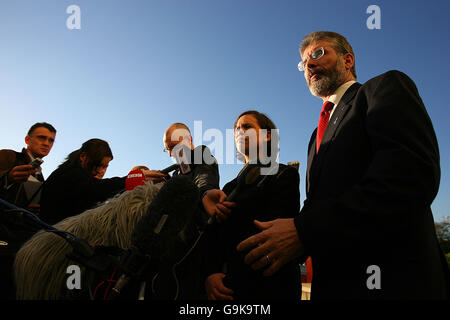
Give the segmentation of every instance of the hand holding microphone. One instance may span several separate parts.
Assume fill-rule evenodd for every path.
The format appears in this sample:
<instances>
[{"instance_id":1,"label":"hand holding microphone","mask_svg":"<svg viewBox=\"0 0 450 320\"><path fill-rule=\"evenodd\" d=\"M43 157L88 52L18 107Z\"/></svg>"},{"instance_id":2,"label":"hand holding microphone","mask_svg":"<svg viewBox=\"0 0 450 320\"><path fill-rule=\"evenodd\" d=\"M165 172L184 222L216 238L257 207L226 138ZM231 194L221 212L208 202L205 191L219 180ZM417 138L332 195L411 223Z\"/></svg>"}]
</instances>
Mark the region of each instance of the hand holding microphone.
<instances>
[{"instance_id":1,"label":"hand holding microphone","mask_svg":"<svg viewBox=\"0 0 450 320\"><path fill-rule=\"evenodd\" d=\"M245 186L254 184L261 176L259 165L247 164L240 172L237 178L237 184L228 196L223 191L218 189L208 190L202 199L202 202L205 210L210 216L207 224L212 224L215 219L219 222L227 219L232 210L237 204L233 202L235 198Z\"/></svg>"},{"instance_id":2,"label":"hand holding microphone","mask_svg":"<svg viewBox=\"0 0 450 320\"><path fill-rule=\"evenodd\" d=\"M152 181L156 183L163 181L171 177L166 173L162 172L159 170L143 170L143 173L145 177L145 180L148 180Z\"/></svg>"},{"instance_id":3,"label":"hand holding microphone","mask_svg":"<svg viewBox=\"0 0 450 320\"><path fill-rule=\"evenodd\" d=\"M141 166L134 167L128 174L126 180L126 190L132 190L136 187L140 185L144 185L146 181L153 181L154 183L158 183L171 177L168 174L168 173L178 168L178 165L173 165L169 167L162 170L149 170L147 167Z\"/></svg>"},{"instance_id":4,"label":"hand holding microphone","mask_svg":"<svg viewBox=\"0 0 450 320\"><path fill-rule=\"evenodd\" d=\"M23 182L28 180L29 176L37 172L37 170L34 166L30 164L25 164L27 165L21 165L13 167L8 174L8 182L10 183L14 183Z\"/></svg>"},{"instance_id":5,"label":"hand holding microphone","mask_svg":"<svg viewBox=\"0 0 450 320\"><path fill-rule=\"evenodd\" d=\"M227 196L222 190L218 189L212 189L207 191L202 199L202 203L205 210L211 217L211 223L214 216L220 222L226 220L228 215L232 212L232 208L236 206L235 202L226 201Z\"/></svg>"},{"instance_id":6,"label":"hand holding microphone","mask_svg":"<svg viewBox=\"0 0 450 320\"><path fill-rule=\"evenodd\" d=\"M145 176L145 180L149 180L158 183L166 180L171 177L168 173L177 169L180 169L182 175L190 173L193 169L191 163L192 158L191 151L188 147L183 144L178 144L173 150L175 159L177 163L170 166L164 169L160 170L150 170L147 168L140 168Z\"/></svg>"},{"instance_id":7,"label":"hand holding microphone","mask_svg":"<svg viewBox=\"0 0 450 320\"><path fill-rule=\"evenodd\" d=\"M132 170L129 172L125 181L125 186L126 190L132 190L138 186L146 184L145 183L145 175L143 170L142 169L138 169L136 170Z\"/></svg>"}]
</instances>

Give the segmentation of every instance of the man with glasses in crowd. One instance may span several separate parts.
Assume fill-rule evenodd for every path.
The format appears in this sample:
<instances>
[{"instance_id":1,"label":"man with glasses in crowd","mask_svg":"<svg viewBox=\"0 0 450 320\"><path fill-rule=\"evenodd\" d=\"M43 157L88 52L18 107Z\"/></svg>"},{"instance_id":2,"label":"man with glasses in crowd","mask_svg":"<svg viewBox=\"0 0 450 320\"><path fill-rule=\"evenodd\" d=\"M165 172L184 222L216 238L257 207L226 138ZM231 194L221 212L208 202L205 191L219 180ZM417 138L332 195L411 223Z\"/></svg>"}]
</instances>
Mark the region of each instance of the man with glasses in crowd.
<instances>
[{"instance_id":1,"label":"man with glasses in crowd","mask_svg":"<svg viewBox=\"0 0 450 320\"><path fill-rule=\"evenodd\" d=\"M170 157L177 159L175 152L191 151L191 153L177 158L186 160L188 166L176 169L172 176L183 174L189 176L199 189L202 196L207 191L211 189L215 189L219 188L219 173L217 161L212 155L208 147L203 145L195 148L193 144L193 140L189 129L184 123L172 123L166 130L163 137L163 141L164 147L163 151L168 153ZM151 178L155 182L160 182L169 177L168 175L157 170L151 170L146 172L146 176Z\"/></svg>"},{"instance_id":2,"label":"man with glasses in crowd","mask_svg":"<svg viewBox=\"0 0 450 320\"><path fill-rule=\"evenodd\" d=\"M37 158L41 159L47 156L50 152L53 146L55 140L56 130L52 125L45 122L40 122L33 125L29 130L25 138L26 147L20 152L7 149L0 150L0 198L14 204L19 207L27 209L37 214L39 213L39 198L35 195L39 193L39 188L28 195L26 183L34 183L38 185L44 181L40 166L35 166L31 165L32 161ZM14 300L14 290L12 274L12 267L15 255L17 251L21 246L35 231L24 226L10 225L0 220L0 300Z\"/></svg>"},{"instance_id":3,"label":"man with glasses in crowd","mask_svg":"<svg viewBox=\"0 0 450 320\"><path fill-rule=\"evenodd\" d=\"M275 273L280 267L298 256L311 257L313 273L311 292L311 299L447 299L449 295L448 267L437 240L430 206L438 191L440 178L439 149L433 126L413 81L401 71L389 71L362 84L356 82L355 57L352 48L345 38L337 33L318 31L305 36L300 47L301 60L299 67L312 94L322 99L323 103L317 128L313 133L309 142L306 184L307 197L298 217L255 223L262 231L240 243L237 249L246 253L246 262L256 269L264 269L266 276Z\"/></svg>"},{"instance_id":4,"label":"man with glasses in crowd","mask_svg":"<svg viewBox=\"0 0 450 320\"><path fill-rule=\"evenodd\" d=\"M26 194L22 184L27 181L32 177L37 181L42 182L44 181L40 166L34 167L30 163L37 158L41 159L47 156L50 152L53 146L55 139L56 131L54 127L46 122L34 124L29 130L25 139L27 147L18 152L7 149L0 150L0 198L8 201L20 207L27 207L31 199Z\"/></svg>"},{"instance_id":5,"label":"man with glasses in crowd","mask_svg":"<svg viewBox=\"0 0 450 320\"><path fill-rule=\"evenodd\" d=\"M201 196L205 195L206 191L213 189L219 189L219 173L217 161L212 155L208 147L203 145L194 147L192 137L189 129L184 123L172 123L166 130L163 137L164 149L163 151L168 153L170 157L177 159L180 167L173 172L172 177L183 175L189 177L198 188ZM177 278L180 288L179 299L183 300L202 299L206 299L204 288L204 278L202 266L204 255L204 249L200 242L195 248L177 268ZM170 177L169 175L156 170L146 171L146 176L155 182L159 182ZM173 281L173 275L172 270L161 270L158 276L163 287L165 282L169 283ZM202 230L205 226L209 218L208 213L204 212L202 221L196 220L197 224L198 230ZM159 296L158 298L172 299L172 296L165 297ZM199 201L199 210L203 209L202 203ZM184 168L182 163L178 161L184 160Z\"/></svg>"}]
</instances>

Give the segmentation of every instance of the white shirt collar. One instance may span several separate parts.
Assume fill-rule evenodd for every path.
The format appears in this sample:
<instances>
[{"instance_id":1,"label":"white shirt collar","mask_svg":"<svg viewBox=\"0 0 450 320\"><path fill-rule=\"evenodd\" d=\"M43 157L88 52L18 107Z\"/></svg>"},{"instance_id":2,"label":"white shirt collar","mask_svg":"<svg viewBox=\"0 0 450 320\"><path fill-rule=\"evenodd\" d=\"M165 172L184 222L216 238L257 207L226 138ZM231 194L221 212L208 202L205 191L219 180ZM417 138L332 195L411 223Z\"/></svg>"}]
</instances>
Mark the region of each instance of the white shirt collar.
<instances>
[{"instance_id":1,"label":"white shirt collar","mask_svg":"<svg viewBox=\"0 0 450 320\"><path fill-rule=\"evenodd\" d=\"M27 149L26 150L26 151L32 162L35 158L31 152ZM38 173L42 174L42 169L40 166L37 168L37 172L35 173Z\"/></svg>"},{"instance_id":2,"label":"white shirt collar","mask_svg":"<svg viewBox=\"0 0 450 320\"><path fill-rule=\"evenodd\" d=\"M330 96L327 101L333 102L334 105L332 110L330 114L330 119L335 109L339 103L341 99L350 86L354 84L357 81L353 80L350 80L341 85L335 92L335 93Z\"/></svg>"},{"instance_id":3,"label":"white shirt collar","mask_svg":"<svg viewBox=\"0 0 450 320\"><path fill-rule=\"evenodd\" d=\"M29 156L31 160L32 162L35 158L31 152L27 149L25 149L28 156Z\"/></svg>"}]
</instances>

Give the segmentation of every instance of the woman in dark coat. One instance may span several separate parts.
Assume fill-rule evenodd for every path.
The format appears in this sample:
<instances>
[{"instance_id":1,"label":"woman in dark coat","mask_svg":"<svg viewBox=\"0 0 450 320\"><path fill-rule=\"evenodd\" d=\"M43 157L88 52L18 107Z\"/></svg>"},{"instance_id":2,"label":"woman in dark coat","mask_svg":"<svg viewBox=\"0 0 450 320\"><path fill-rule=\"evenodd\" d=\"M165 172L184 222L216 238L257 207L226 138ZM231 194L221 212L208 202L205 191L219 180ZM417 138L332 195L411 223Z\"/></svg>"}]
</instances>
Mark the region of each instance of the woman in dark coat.
<instances>
[{"instance_id":1,"label":"woman in dark coat","mask_svg":"<svg viewBox=\"0 0 450 320\"><path fill-rule=\"evenodd\" d=\"M278 139L276 127L268 117L256 111L247 111L240 115L234 124L237 153L245 159L245 165L237 177L225 185L223 190L211 190L206 192L203 201L204 208L210 215L214 214L219 221L206 231L205 238L208 251L205 258L206 276L205 287L208 299L217 300L221 299L248 300L272 300L276 299L289 300L301 300L301 282L298 261L294 261L281 269L275 275L268 277L262 275L263 271L255 271L243 262L245 254L239 253L236 249L239 242L260 231L254 225L254 219L261 221L292 217L299 213L299 173L294 167L276 163L278 151ZM231 202L223 200L241 183L239 191ZM266 263L271 264L269 256Z\"/></svg>"},{"instance_id":2,"label":"woman in dark coat","mask_svg":"<svg viewBox=\"0 0 450 320\"><path fill-rule=\"evenodd\" d=\"M125 177L120 178L118 177L102 179L107 169L109 163L113 158L111 150L107 142L100 139L91 139L82 144L81 148L69 154L65 162L60 165L48 178L44 183L41 198L41 209L40 218L44 221L50 224L54 224L67 217L82 213L84 211L93 207L125 189Z\"/></svg>"}]
</instances>

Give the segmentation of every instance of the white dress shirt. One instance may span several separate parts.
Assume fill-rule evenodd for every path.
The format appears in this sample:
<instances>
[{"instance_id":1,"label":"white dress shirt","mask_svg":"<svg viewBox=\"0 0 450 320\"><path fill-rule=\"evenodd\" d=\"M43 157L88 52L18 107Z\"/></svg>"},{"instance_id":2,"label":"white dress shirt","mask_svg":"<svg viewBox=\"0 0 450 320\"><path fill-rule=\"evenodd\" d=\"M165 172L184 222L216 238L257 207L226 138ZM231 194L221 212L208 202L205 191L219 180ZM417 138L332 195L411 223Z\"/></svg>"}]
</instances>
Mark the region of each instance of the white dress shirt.
<instances>
[{"instance_id":1,"label":"white dress shirt","mask_svg":"<svg viewBox=\"0 0 450 320\"><path fill-rule=\"evenodd\" d=\"M329 101L333 103L334 105L332 110L330 114L330 120L333 113L340 101L342 97L351 85L352 85L357 81L353 80L350 80L341 85L335 92L335 93L330 96L327 101Z\"/></svg>"}]
</instances>

